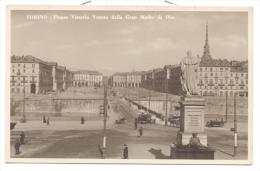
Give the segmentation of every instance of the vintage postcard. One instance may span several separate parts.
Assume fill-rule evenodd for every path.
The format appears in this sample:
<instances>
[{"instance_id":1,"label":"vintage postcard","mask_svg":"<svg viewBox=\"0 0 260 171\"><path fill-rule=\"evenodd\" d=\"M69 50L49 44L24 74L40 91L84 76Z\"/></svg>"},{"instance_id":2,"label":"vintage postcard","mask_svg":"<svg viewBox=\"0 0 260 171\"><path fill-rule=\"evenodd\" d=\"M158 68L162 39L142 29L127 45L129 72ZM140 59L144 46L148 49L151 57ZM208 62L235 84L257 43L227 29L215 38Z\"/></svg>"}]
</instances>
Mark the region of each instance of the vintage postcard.
<instances>
[{"instance_id":1,"label":"vintage postcard","mask_svg":"<svg viewBox=\"0 0 260 171\"><path fill-rule=\"evenodd\" d=\"M150 164L251 164L252 160L252 69L252 17L253 9L249 7L115 7L38 6L9 6L7 16L7 89L6 100L8 107L6 113L6 162L53 163L127 163Z\"/></svg>"}]
</instances>

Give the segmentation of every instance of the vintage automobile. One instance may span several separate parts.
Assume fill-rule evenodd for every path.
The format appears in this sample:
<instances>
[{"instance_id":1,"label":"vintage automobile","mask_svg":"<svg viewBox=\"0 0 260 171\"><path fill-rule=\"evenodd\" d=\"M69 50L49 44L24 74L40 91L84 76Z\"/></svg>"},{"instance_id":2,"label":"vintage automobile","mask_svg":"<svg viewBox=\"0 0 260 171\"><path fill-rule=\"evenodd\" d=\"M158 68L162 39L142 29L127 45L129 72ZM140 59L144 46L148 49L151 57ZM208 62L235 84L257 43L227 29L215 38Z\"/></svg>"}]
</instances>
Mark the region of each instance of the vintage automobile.
<instances>
[{"instance_id":1,"label":"vintage automobile","mask_svg":"<svg viewBox=\"0 0 260 171\"><path fill-rule=\"evenodd\" d=\"M118 124L124 124L126 119L124 118L126 117L122 117L117 120L115 120L115 123Z\"/></svg>"},{"instance_id":2,"label":"vintage automobile","mask_svg":"<svg viewBox=\"0 0 260 171\"><path fill-rule=\"evenodd\" d=\"M169 118L168 117L168 122L170 122L170 125L178 128L180 127L180 117L178 116L173 116Z\"/></svg>"},{"instance_id":3,"label":"vintage automobile","mask_svg":"<svg viewBox=\"0 0 260 171\"><path fill-rule=\"evenodd\" d=\"M152 116L149 114L145 114L144 113L140 114L137 118L137 123L143 124L147 124L150 123L155 124L155 119L152 119Z\"/></svg>"},{"instance_id":4,"label":"vintage automobile","mask_svg":"<svg viewBox=\"0 0 260 171\"><path fill-rule=\"evenodd\" d=\"M208 127L223 127L224 125L224 121L222 120L211 120L207 122L206 125Z\"/></svg>"}]
</instances>

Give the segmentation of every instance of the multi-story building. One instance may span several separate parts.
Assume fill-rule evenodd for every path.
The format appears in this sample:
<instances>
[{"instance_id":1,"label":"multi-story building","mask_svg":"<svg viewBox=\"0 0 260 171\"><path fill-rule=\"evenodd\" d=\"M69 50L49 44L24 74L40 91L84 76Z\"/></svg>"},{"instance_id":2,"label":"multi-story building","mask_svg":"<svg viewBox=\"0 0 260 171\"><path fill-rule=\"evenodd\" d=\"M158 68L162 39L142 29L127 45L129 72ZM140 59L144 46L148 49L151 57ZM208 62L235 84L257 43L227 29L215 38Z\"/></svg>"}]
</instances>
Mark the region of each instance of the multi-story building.
<instances>
[{"instance_id":1,"label":"multi-story building","mask_svg":"<svg viewBox=\"0 0 260 171\"><path fill-rule=\"evenodd\" d=\"M165 68L159 68L145 72L142 76L142 80L141 87L148 89L153 90L160 92L167 92L172 94L176 94L178 95L182 93L181 85L180 80L181 72L180 65L167 65L163 67Z\"/></svg>"},{"instance_id":2,"label":"multi-story building","mask_svg":"<svg viewBox=\"0 0 260 171\"><path fill-rule=\"evenodd\" d=\"M248 61L229 61L225 59L213 59L210 53L210 50L208 36L208 25L206 25L206 38L204 47L204 51L198 68L196 72L197 72L196 84L198 89L199 94L205 96L223 96L226 94L229 96L233 96L235 92L241 96L248 96ZM142 75L142 79L141 86L144 88L150 89L161 92L166 92L179 95L183 93L180 78L181 74L181 70L180 65L169 65L162 68L155 69L146 72Z\"/></svg>"},{"instance_id":3,"label":"multi-story building","mask_svg":"<svg viewBox=\"0 0 260 171\"><path fill-rule=\"evenodd\" d=\"M10 72L11 78L10 83L11 93L23 93L24 89L26 93L32 93L34 94L39 93L43 93L47 91L51 91L52 89L52 68L48 63L41 60L32 56L12 56L11 59L11 74Z\"/></svg>"},{"instance_id":4,"label":"multi-story building","mask_svg":"<svg viewBox=\"0 0 260 171\"><path fill-rule=\"evenodd\" d=\"M127 87L127 80L126 73L116 73L112 75L111 78L111 83L113 87Z\"/></svg>"},{"instance_id":5,"label":"multi-story building","mask_svg":"<svg viewBox=\"0 0 260 171\"><path fill-rule=\"evenodd\" d=\"M100 73L96 71L82 70L78 71L74 71L73 74L73 86L80 87L101 87L103 83L103 75Z\"/></svg>"},{"instance_id":6,"label":"multi-story building","mask_svg":"<svg viewBox=\"0 0 260 171\"><path fill-rule=\"evenodd\" d=\"M130 72L126 74L127 87L140 87L141 83L141 78L142 72Z\"/></svg>"},{"instance_id":7,"label":"multi-story building","mask_svg":"<svg viewBox=\"0 0 260 171\"><path fill-rule=\"evenodd\" d=\"M141 86L142 74L144 72L124 72L122 73L116 73L111 76L110 81L110 85L111 83L113 87L139 87Z\"/></svg>"},{"instance_id":8,"label":"multi-story building","mask_svg":"<svg viewBox=\"0 0 260 171\"><path fill-rule=\"evenodd\" d=\"M197 85L200 95L209 96L207 95L214 96L225 96L223 95L233 96L235 92L241 96L247 96L248 88L248 65L247 61L240 62L234 61L229 61L225 59L221 60L222 59L213 59L210 53L210 49L208 39L208 25L206 25L206 38L204 47L204 51L199 67L197 71Z\"/></svg>"},{"instance_id":9,"label":"multi-story building","mask_svg":"<svg viewBox=\"0 0 260 171\"><path fill-rule=\"evenodd\" d=\"M29 55L25 56L13 56L15 55L11 56L11 71L10 76L11 78L10 83L11 93L23 93L25 89L25 93L33 93L31 94L45 93L49 91L55 91L67 88L63 86L63 73L66 72L70 73L70 71L66 70L65 71L63 67L62 71L57 64L58 63L44 61L37 58ZM67 78L68 82L72 82L68 80L70 78Z\"/></svg>"}]
</instances>

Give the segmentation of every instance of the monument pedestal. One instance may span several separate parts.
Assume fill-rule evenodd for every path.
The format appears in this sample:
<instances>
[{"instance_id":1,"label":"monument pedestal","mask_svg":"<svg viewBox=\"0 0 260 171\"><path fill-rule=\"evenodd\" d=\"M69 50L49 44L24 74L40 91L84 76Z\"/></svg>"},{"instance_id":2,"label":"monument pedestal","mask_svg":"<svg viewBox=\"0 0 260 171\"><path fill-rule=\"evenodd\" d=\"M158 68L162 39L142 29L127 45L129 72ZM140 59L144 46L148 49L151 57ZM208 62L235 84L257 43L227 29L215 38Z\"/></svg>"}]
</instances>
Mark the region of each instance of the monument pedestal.
<instances>
[{"instance_id":1,"label":"monument pedestal","mask_svg":"<svg viewBox=\"0 0 260 171\"><path fill-rule=\"evenodd\" d=\"M180 131L179 131L177 136L178 144L183 145L188 145L191 137L192 137L192 133L197 133L198 138L200 139L200 143L204 146L207 146L207 136L204 131L204 116L205 102L203 98L199 96L187 96L182 98L180 102L179 102L181 107L180 120Z\"/></svg>"},{"instance_id":2,"label":"monument pedestal","mask_svg":"<svg viewBox=\"0 0 260 171\"><path fill-rule=\"evenodd\" d=\"M214 159L214 155L215 151L214 150L207 147L207 136L205 132L204 131L204 114L205 102L203 98L198 96L191 96L189 97L183 97L180 102L179 101L181 107L180 124L180 130L177 134L177 142L176 146L171 148L171 158L176 159ZM198 145L194 146L195 145L190 145L190 141L193 136L193 132L195 136L196 134L197 136L198 137L194 137L192 141L194 142L194 139L199 139L199 141Z\"/></svg>"}]
</instances>

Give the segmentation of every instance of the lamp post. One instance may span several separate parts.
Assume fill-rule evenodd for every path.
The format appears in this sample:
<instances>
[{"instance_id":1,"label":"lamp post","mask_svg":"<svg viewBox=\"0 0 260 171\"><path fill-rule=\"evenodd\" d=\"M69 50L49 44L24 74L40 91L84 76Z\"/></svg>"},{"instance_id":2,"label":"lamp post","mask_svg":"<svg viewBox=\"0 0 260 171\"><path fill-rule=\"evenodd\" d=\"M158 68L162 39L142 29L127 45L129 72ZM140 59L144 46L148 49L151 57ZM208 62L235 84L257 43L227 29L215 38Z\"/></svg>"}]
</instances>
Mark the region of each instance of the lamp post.
<instances>
[{"instance_id":1,"label":"lamp post","mask_svg":"<svg viewBox=\"0 0 260 171\"><path fill-rule=\"evenodd\" d=\"M236 106L236 99L237 93L235 93L234 96L234 151L233 156L235 157L237 154L237 145L238 147L237 140L237 121Z\"/></svg>"},{"instance_id":2,"label":"lamp post","mask_svg":"<svg viewBox=\"0 0 260 171\"><path fill-rule=\"evenodd\" d=\"M108 104L107 99L107 80L105 77L104 82L104 121L103 125L104 123L103 132L103 157L105 158L106 142L106 129L107 113L107 102Z\"/></svg>"},{"instance_id":3,"label":"lamp post","mask_svg":"<svg viewBox=\"0 0 260 171\"><path fill-rule=\"evenodd\" d=\"M22 80L23 86L23 112L21 122L26 122L25 109L25 85L26 79L25 81L25 76L23 76L23 82Z\"/></svg>"},{"instance_id":4,"label":"lamp post","mask_svg":"<svg viewBox=\"0 0 260 171\"><path fill-rule=\"evenodd\" d=\"M148 112L150 110L151 96L151 92L156 88L154 86L155 82L154 69L152 72L152 88L149 89L149 93L148 106Z\"/></svg>"},{"instance_id":5,"label":"lamp post","mask_svg":"<svg viewBox=\"0 0 260 171\"><path fill-rule=\"evenodd\" d=\"M149 95L148 104L148 108L147 112L149 113L150 107L151 95L151 90L149 90Z\"/></svg>"},{"instance_id":6,"label":"lamp post","mask_svg":"<svg viewBox=\"0 0 260 171\"><path fill-rule=\"evenodd\" d=\"M166 75L165 79L166 77L165 82L165 87L166 99L165 102L166 100L165 113L165 126L169 125L168 124L168 80L170 77L170 72L168 68L167 67L166 65L165 67L165 73L166 73L165 77Z\"/></svg>"},{"instance_id":7,"label":"lamp post","mask_svg":"<svg viewBox=\"0 0 260 171\"><path fill-rule=\"evenodd\" d=\"M227 114L228 112L228 94L226 92L226 98L225 99L226 103L225 108L225 122L227 122L228 118Z\"/></svg>"}]
</instances>

